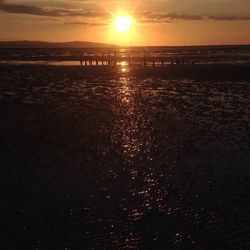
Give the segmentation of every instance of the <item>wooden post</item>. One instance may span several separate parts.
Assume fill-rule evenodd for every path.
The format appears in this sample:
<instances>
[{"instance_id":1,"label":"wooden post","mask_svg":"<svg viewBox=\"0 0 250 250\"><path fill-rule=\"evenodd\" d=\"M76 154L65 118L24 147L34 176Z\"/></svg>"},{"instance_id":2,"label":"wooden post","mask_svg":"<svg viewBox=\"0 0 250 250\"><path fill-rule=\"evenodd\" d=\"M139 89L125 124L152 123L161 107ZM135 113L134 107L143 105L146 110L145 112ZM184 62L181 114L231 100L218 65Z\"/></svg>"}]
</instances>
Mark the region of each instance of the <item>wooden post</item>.
<instances>
[{"instance_id":1,"label":"wooden post","mask_svg":"<svg viewBox=\"0 0 250 250\"><path fill-rule=\"evenodd\" d=\"M96 66L98 66L98 57L96 55Z\"/></svg>"},{"instance_id":2,"label":"wooden post","mask_svg":"<svg viewBox=\"0 0 250 250\"><path fill-rule=\"evenodd\" d=\"M117 53L115 51L114 56L114 63L116 67L117 65Z\"/></svg>"},{"instance_id":3,"label":"wooden post","mask_svg":"<svg viewBox=\"0 0 250 250\"><path fill-rule=\"evenodd\" d=\"M144 55L144 67L148 66L147 65L146 57Z\"/></svg>"},{"instance_id":4,"label":"wooden post","mask_svg":"<svg viewBox=\"0 0 250 250\"><path fill-rule=\"evenodd\" d=\"M108 65L110 66L111 63L110 58L110 52L108 55Z\"/></svg>"},{"instance_id":5,"label":"wooden post","mask_svg":"<svg viewBox=\"0 0 250 250\"><path fill-rule=\"evenodd\" d=\"M162 67L164 67L164 59L162 59Z\"/></svg>"},{"instance_id":6,"label":"wooden post","mask_svg":"<svg viewBox=\"0 0 250 250\"><path fill-rule=\"evenodd\" d=\"M155 58L153 58L153 67L155 67Z\"/></svg>"}]
</instances>

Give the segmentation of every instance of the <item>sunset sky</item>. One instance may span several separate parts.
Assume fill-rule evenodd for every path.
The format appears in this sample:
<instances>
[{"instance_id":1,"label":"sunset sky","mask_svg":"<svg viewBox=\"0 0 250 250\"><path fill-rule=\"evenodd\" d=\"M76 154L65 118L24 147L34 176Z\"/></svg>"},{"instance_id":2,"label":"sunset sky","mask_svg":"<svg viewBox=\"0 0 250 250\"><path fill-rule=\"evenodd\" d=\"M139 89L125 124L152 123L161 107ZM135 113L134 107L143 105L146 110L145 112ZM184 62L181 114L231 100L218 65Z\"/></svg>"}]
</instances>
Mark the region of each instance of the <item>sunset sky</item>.
<instances>
[{"instance_id":1,"label":"sunset sky","mask_svg":"<svg viewBox=\"0 0 250 250\"><path fill-rule=\"evenodd\" d=\"M0 0L0 40L25 40L60 41L73 41L77 40L99 42L124 45L185 45L208 44L250 44L250 0L138 0L109 1L103 0L24 0ZM122 15L129 16L133 19L130 31L122 33L115 29L114 19Z\"/></svg>"}]
</instances>

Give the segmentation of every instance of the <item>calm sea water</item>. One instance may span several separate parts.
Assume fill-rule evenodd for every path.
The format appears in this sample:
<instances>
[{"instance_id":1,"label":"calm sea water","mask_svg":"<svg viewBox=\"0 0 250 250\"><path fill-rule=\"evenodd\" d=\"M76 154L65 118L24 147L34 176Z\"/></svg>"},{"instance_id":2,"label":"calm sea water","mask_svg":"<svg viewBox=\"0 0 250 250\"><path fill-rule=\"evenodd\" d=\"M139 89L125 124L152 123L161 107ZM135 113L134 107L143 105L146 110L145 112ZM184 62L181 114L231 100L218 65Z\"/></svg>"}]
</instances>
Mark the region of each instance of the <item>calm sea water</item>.
<instances>
[{"instance_id":1,"label":"calm sea water","mask_svg":"<svg viewBox=\"0 0 250 250\"><path fill-rule=\"evenodd\" d=\"M65 65L79 65L79 57L83 55L96 55L104 53L113 53L115 52L119 55L123 55L127 53L131 53L131 55L143 56L145 55L171 57L179 57L194 60L198 63L218 63L241 64L250 64L250 46L239 46L214 46L172 47L141 47L119 48L121 47L113 48L97 48L75 49L0 49L0 61L5 62L19 64L25 61L31 63L48 64L48 60L50 64L58 64L59 60L61 65L63 60Z\"/></svg>"},{"instance_id":2,"label":"calm sea water","mask_svg":"<svg viewBox=\"0 0 250 250\"><path fill-rule=\"evenodd\" d=\"M1 168L0 173L1 196L0 219L4 230L1 236L1 249L167 249L250 249L250 207L249 192L250 188L249 149L249 99L250 87L249 82L229 82L181 80L163 80L159 78L140 79L135 77L117 75L111 78L97 77L86 77L78 78L66 70L60 72L55 68L29 68L13 67L1 70L0 81L0 104Z\"/></svg>"}]
</instances>

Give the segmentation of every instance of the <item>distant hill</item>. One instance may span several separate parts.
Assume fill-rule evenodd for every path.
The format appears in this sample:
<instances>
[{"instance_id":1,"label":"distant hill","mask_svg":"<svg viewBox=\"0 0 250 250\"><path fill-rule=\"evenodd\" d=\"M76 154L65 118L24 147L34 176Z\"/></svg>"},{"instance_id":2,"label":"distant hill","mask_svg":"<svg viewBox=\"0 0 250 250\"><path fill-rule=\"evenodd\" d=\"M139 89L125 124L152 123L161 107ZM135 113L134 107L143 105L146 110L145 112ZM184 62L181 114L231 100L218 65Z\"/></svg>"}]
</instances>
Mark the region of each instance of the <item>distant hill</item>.
<instances>
[{"instance_id":1,"label":"distant hill","mask_svg":"<svg viewBox=\"0 0 250 250\"><path fill-rule=\"evenodd\" d=\"M98 43L81 41L63 42L52 42L34 41L0 41L0 48L82 48L101 47L113 47L116 45L111 45L102 43Z\"/></svg>"}]
</instances>

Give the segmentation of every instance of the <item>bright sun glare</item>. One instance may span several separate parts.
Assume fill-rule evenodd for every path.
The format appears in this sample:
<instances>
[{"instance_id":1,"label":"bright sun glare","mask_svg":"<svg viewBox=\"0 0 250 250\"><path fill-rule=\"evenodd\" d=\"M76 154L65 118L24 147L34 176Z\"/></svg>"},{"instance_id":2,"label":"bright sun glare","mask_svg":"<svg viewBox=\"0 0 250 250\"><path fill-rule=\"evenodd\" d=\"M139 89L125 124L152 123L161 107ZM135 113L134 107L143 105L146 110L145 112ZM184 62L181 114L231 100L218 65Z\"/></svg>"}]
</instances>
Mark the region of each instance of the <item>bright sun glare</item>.
<instances>
[{"instance_id":1,"label":"bright sun glare","mask_svg":"<svg viewBox=\"0 0 250 250\"><path fill-rule=\"evenodd\" d=\"M125 32L129 30L130 29L132 24L132 20L131 17L125 16L118 16L120 17L116 18L115 22L115 26L117 30L121 32Z\"/></svg>"}]
</instances>

